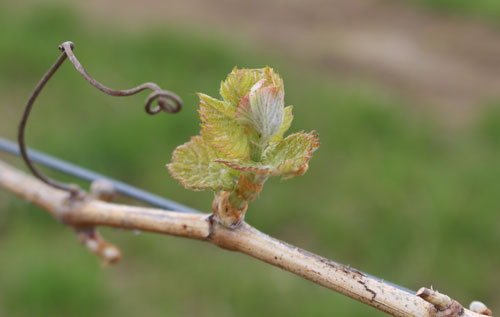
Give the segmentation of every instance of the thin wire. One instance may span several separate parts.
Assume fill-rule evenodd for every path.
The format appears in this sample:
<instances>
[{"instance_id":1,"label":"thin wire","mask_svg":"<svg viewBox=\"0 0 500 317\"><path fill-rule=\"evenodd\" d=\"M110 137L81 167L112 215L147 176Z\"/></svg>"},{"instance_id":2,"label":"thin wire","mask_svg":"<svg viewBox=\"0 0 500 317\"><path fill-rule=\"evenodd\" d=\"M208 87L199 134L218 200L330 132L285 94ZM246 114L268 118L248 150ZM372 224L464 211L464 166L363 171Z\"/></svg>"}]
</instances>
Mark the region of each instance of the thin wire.
<instances>
[{"instance_id":1,"label":"thin wire","mask_svg":"<svg viewBox=\"0 0 500 317\"><path fill-rule=\"evenodd\" d=\"M144 90L149 89L153 91L146 100L145 109L148 114L153 115L160 113L161 111L169 113L176 113L182 109L182 100L176 95L170 91L162 90L158 85L148 82L131 89L125 90L117 90L111 89L103 85L91 77L83 67L73 53L74 45L72 42L68 41L60 44L59 49L62 53L37 84L25 107L18 129L18 139L20 154L28 167L35 176L45 183L53 187L70 192L74 197L82 191L75 184L67 184L56 181L42 174L33 164L26 148L25 139L25 131L29 115L36 99L46 84L67 58L69 59L79 73L93 86L107 94L114 96L128 96L133 95ZM157 100L157 106L152 109L153 100Z\"/></svg>"},{"instance_id":2,"label":"thin wire","mask_svg":"<svg viewBox=\"0 0 500 317\"><path fill-rule=\"evenodd\" d=\"M174 201L172 201L122 182L107 176L100 174L47 154L31 149L27 149L28 154L33 161L53 169L83 180L90 182L97 180L104 179L112 183L116 191L121 194L156 207L168 210L177 211L184 213L200 213L202 212ZM16 143L1 137L0 138L0 150L15 155L19 155L19 148Z\"/></svg>"},{"instance_id":3,"label":"thin wire","mask_svg":"<svg viewBox=\"0 0 500 317\"><path fill-rule=\"evenodd\" d=\"M118 193L122 194L129 197L149 204L159 208L186 213L202 213L202 212L179 203L159 196L114 179L110 177L91 171L79 166L32 149L27 149L28 152L33 161L53 169L75 177L81 179L91 182L100 179L104 179L112 183ZM0 137L0 150L15 155L19 155L19 148L17 144L4 138ZM407 288L387 281L366 273L360 272L367 276L411 294L415 294L415 292Z\"/></svg>"}]
</instances>

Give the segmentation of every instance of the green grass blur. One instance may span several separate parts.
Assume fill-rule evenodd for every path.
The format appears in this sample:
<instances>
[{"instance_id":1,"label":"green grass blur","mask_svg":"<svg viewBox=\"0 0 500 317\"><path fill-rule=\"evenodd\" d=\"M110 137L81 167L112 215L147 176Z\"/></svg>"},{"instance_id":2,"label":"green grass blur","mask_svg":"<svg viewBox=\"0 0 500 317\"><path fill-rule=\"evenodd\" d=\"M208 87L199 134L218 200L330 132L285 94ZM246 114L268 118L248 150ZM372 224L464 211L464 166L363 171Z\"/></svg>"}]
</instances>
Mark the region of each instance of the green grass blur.
<instances>
[{"instance_id":1,"label":"green grass blur","mask_svg":"<svg viewBox=\"0 0 500 317\"><path fill-rule=\"evenodd\" d=\"M94 77L110 87L127 88L149 80L179 94L186 104L181 114L146 116L142 107L146 94L127 98L112 98L95 90L67 63L41 93L31 118L26 137L30 146L208 212L213 194L186 191L170 177L165 166L174 148L199 132L196 91L216 96L220 82L234 66L251 67L273 66L285 77L286 103L294 105L295 118L290 131L317 129L322 145L313 157L307 175L286 181L271 180L249 209L246 220L263 231L304 248L413 289L431 285L465 304L478 298L499 311L500 257L497 246L500 239L500 103L495 101L467 128L450 132L426 114L411 112L410 101L401 101L371 88L343 84L341 79L326 78L278 56L198 30L187 31L174 27L130 34L104 25L88 25L74 10L41 6L28 13L0 11L0 135L15 139L16 126L29 93L59 53L56 46L67 39L75 42L78 59ZM0 316L375 316L383 316L371 308L251 258L196 241L144 233L137 235L127 231L101 229L105 237L122 248L124 258L117 266L101 268L99 260L78 244L74 233L37 208L2 190L0 194ZM19 160L0 154L1 158L20 165ZM64 180L69 178L44 169L50 174Z\"/></svg>"},{"instance_id":2,"label":"green grass blur","mask_svg":"<svg viewBox=\"0 0 500 317\"><path fill-rule=\"evenodd\" d=\"M458 14L469 17L474 17L480 20L485 20L497 24L500 22L500 2L496 0L421 0L410 0L410 2L418 3L440 11L446 13Z\"/></svg>"}]
</instances>

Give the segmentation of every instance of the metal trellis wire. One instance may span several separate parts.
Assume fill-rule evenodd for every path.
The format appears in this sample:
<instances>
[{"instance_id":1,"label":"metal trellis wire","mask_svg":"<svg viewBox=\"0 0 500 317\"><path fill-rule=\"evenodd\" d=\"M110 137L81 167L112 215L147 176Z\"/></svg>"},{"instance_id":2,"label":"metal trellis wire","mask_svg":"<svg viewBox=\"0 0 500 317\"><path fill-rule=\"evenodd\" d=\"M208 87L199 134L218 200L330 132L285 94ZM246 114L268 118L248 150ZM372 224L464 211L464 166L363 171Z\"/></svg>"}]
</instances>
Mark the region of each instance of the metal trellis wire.
<instances>
[{"instance_id":1,"label":"metal trellis wire","mask_svg":"<svg viewBox=\"0 0 500 317\"><path fill-rule=\"evenodd\" d=\"M112 183L116 191L121 194L126 196L159 208L186 213L200 213L202 212L194 209L174 201L169 200L125 183L87 169L44 153L28 148L27 152L32 161L77 178L90 182L97 180L104 179ZM18 144L4 138L0 137L0 150L9 153L20 156L20 153Z\"/></svg>"}]
</instances>

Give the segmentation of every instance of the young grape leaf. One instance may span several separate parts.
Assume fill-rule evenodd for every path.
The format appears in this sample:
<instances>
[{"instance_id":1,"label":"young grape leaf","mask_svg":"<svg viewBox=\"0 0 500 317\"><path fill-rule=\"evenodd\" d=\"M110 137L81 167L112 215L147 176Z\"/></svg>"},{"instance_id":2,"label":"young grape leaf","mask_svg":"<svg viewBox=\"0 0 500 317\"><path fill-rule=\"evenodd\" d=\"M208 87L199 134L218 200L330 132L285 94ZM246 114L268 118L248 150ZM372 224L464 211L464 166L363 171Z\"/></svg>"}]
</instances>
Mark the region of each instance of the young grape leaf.
<instances>
[{"instance_id":1,"label":"young grape leaf","mask_svg":"<svg viewBox=\"0 0 500 317\"><path fill-rule=\"evenodd\" d=\"M277 166L271 171L271 175L277 175L282 176L285 178L290 178L296 175L302 175L308 170L308 163L312 156L312 154L320 145L317 134L314 131L310 133L306 133L302 131L290 135L280 142L272 144L267 148L263 155L263 163L270 165Z\"/></svg>"},{"instance_id":2,"label":"young grape leaf","mask_svg":"<svg viewBox=\"0 0 500 317\"><path fill-rule=\"evenodd\" d=\"M176 179L186 188L196 190L200 190L208 188L214 190L231 190L235 185L235 179L240 175L238 171L227 167L215 161L221 158L220 154L204 139L200 136L195 136L188 142L176 148L172 156L172 162L167 166L172 176Z\"/></svg>"},{"instance_id":3,"label":"young grape leaf","mask_svg":"<svg viewBox=\"0 0 500 317\"><path fill-rule=\"evenodd\" d=\"M320 146L317 135L313 132L309 133L299 132L289 136L280 142L271 144L265 151L263 157L262 162L256 162L246 159L217 159L216 161L224 164L228 167L241 171L266 175L281 176L285 178L290 178L296 175L302 175L307 171L308 163L312 156L312 153Z\"/></svg>"},{"instance_id":4,"label":"young grape leaf","mask_svg":"<svg viewBox=\"0 0 500 317\"><path fill-rule=\"evenodd\" d=\"M235 117L236 110L227 102L218 100L209 96L200 93L198 95L200 99L200 107L199 111L200 117L203 123L201 125L202 129L201 133L203 137L226 157L231 158L248 158L250 151L249 141L244 127L239 124Z\"/></svg>"},{"instance_id":5,"label":"young grape leaf","mask_svg":"<svg viewBox=\"0 0 500 317\"><path fill-rule=\"evenodd\" d=\"M271 68L267 67L260 69L239 69L235 67L231 73L227 76L226 80L221 83L220 90L220 94L225 101L230 103L235 108L237 107L241 99L248 94L251 88L261 79L265 79L265 86L276 86L283 89L283 82L279 75Z\"/></svg>"},{"instance_id":6,"label":"young grape leaf","mask_svg":"<svg viewBox=\"0 0 500 317\"><path fill-rule=\"evenodd\" d=\"M289 129L293 120L293 113L292 115L293 106L288 106L284 108L284 114L283 121L282 125L279 130L269 141L271 143L276 143L282 140L283 138L284 133Z\"/></svg>"},{"instance_id":7,"label":"young grape leaf","mask_svg":"<svg viewBox=\"0 0 500 317\"><path fill-rule=\"evenodd\" d=\"M249 128L254 134L258 136L259 143L264 146L269 142L269 140L279 132L283 124L284 118L284 92L278 87L272 86L262 87L264 80L261 80L252 87L249 93L241 101L237 109L236 116L241 124Z\"/></svg>"}]
</instances>

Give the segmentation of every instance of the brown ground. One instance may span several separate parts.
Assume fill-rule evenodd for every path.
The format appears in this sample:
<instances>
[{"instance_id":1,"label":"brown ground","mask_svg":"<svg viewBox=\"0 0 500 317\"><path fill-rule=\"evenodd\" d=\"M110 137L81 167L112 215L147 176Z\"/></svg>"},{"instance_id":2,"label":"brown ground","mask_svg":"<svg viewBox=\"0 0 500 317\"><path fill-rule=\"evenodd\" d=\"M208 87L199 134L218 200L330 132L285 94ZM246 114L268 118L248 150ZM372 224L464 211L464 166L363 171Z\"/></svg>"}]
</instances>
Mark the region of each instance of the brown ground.
<instances>
[{"instance_id":1,"label":"brown ground","mask_svg":"<svg viewBox=\"0 0 500 317\"><path fill-rule=\"evenodd\" d=\"M92 17L116 21L135 28L168 21L200 26L223 34L245 36L259 44L280 52L305 65L315 67L338 78L366 81L416 102L452 121L462 122L486 101L500 97L500 30L485 25L478 21L469 21L462 18L440 15L392 0L272 0L237 1L223 0L174 0L170 1L150 0L87 0L78 4Z\"/></svg>"}]
</instances>

